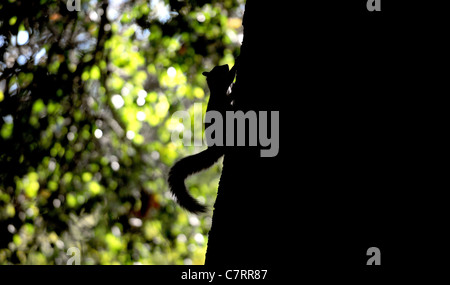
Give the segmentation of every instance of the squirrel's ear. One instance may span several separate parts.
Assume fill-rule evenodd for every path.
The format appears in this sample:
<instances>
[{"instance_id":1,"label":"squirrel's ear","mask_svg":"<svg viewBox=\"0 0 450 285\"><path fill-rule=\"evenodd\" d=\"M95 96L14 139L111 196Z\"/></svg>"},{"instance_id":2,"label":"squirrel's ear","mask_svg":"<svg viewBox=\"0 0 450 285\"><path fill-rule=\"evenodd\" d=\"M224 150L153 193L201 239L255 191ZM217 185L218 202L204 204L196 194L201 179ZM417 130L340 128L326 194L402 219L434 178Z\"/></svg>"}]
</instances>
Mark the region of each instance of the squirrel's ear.
<instances>
[{"instance_id":1,"label":"squirrel's ear","mask_svg":"<svg viewBox=\"0 0 450 285\"><path fill-rule=\"evenodd\" d=\"M217 73L224 73L229 72L229 68L228 64L223 65L214 67L213 71L214 70L217 70Z\"/></svg>"}]
</instances>

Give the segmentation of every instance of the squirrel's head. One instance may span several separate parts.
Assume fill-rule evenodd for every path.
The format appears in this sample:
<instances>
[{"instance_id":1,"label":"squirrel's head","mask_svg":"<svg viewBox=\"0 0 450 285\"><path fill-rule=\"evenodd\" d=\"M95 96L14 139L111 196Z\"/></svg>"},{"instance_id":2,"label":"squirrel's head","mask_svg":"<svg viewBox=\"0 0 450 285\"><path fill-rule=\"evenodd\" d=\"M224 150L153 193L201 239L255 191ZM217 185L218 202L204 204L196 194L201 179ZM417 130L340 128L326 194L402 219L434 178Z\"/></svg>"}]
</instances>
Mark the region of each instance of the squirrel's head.
<instances>
[{"instance_id":1,"label":"squirrel's head","mask_svg":"<svg viewBox=\"0 0 450 285\"><path fill-rule=\"evenodd\" d=\"M203 72L202 74L208 78L211 77L226 77L228 74L229 70L229 66L226 64L225 65L217 66L216 66L209 72Z\"/></svg>"},{"instance_id":2,"label":"squirrel's head","mask_svg":"<svg viewBox=\"0 0 450 285\"><path fill-rule=\"evenodd\" d=\"M229 86L230 86L234 79L236 70L233 68L230 72L228 64L220 66L218 66L214 67L210 72L203 72L202 74L207 77L207 82L210 89L211 90L215 90L222 91L226 92Z\"/></svg>"}]
</instances>

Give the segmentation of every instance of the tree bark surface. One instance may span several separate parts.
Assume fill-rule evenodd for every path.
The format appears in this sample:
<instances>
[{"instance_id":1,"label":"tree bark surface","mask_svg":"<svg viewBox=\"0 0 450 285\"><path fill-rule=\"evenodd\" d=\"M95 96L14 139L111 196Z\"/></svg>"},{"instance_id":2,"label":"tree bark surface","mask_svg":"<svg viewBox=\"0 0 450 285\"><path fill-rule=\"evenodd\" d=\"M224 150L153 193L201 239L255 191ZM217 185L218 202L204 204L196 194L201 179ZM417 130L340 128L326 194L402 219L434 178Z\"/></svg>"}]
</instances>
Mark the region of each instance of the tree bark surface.
<instances>
[{"instance_id":1,"label":"tree bark surface","mask_svg":"<svg viewBox=\"0 0 450 285\"><path fill-rule=\"evenodd\" d=\"M409 107L416 103L404 90L415 70L407 47L413 42L412 29L402 29L405 23L386 14L368 14L365 1L315 1L296 3L292 1L263 1L247 0L244 20L244 36L236 85L236 108L243 110L280 111L280 147L278 155L272 158L261 158L256 148L238 147L229 148L224 158L223 167L208 244L206 265L281 267L290 264L318 268L366 268L368 247L378 247L386 258L384 265L403 264L411 246L406 237L417 235L417 214L409 203L423 182L418 175L418 161L410 154L414 147L413 141L414 115Z\"/></svg>"}]
</instances>

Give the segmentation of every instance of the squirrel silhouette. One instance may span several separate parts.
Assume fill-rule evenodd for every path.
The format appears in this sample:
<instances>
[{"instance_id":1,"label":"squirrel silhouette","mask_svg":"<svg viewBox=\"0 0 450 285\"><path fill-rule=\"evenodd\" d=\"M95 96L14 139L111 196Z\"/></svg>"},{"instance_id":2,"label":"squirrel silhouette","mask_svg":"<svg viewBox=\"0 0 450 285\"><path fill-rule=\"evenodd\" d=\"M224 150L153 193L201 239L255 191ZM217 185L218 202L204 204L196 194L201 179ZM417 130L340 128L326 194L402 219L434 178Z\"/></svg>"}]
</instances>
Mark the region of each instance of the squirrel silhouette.
<instances>
[{"instance_id":1,"label":"squirrel silhouette","mask_svg":"<svg viewBox=\"0 0 450 285\"><path fill-rule=\"evenodd\" d=\"M173 165L169 172L168 178L168 182L171 192L180 206L189 211L196 214L207 212L207 207L201 204L193 197L189 193L185 185L185 179L191 175L209 168L215 163L224 155L224 148L217 146L208 146L207 149L197 154L186 157L180 160ZM230 71L228 65L216 66L209 72L202 73L206 78L208 86L210 90L210 96L207 108L207 111L217 111L224 115L225 111L231 107L232 102L231 89L236 73L238 61L236 63Z\"/></svg>"}]
</instances>

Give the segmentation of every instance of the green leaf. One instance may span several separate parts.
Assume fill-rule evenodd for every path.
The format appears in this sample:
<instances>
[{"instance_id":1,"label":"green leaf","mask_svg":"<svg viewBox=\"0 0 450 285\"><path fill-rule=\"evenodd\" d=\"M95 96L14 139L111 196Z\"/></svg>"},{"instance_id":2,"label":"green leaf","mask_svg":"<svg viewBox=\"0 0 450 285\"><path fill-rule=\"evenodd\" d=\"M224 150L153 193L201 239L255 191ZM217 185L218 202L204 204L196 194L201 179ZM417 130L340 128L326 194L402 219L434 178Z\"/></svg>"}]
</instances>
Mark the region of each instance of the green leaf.
<instances>
[{"instance_id":1,"label":"green leaf","mask_svg":"<svg viewBox=\"0 0 450 285\"><path fill-rule=\"evenodd\" d=\"M97 195L101 194L103 191L103 187L95 181L91 181L88 185L88 189L92 195L96 196Z\"/></svg>"},{"instance_id":2,"label":"green leaf","mask_svg":"<svg viewBox=\"0 0 450 285\"><path fill-rule=\"evenodd\" d=\"M82 178L83 182L88 182L92 180L92 174L89 172L85 172L82 174Z\"/></svg>"},{"instance_id":3,"label":"green leaf","mask_svg":"<svg viewBox=\"0 0 450 285\"><path fill-rule=\"evenodd\" d=\"M98 80L100 77L100 70L98 66L93 66L90 73L90 78L94 80Z\"/></svg>"}]
</instances>

